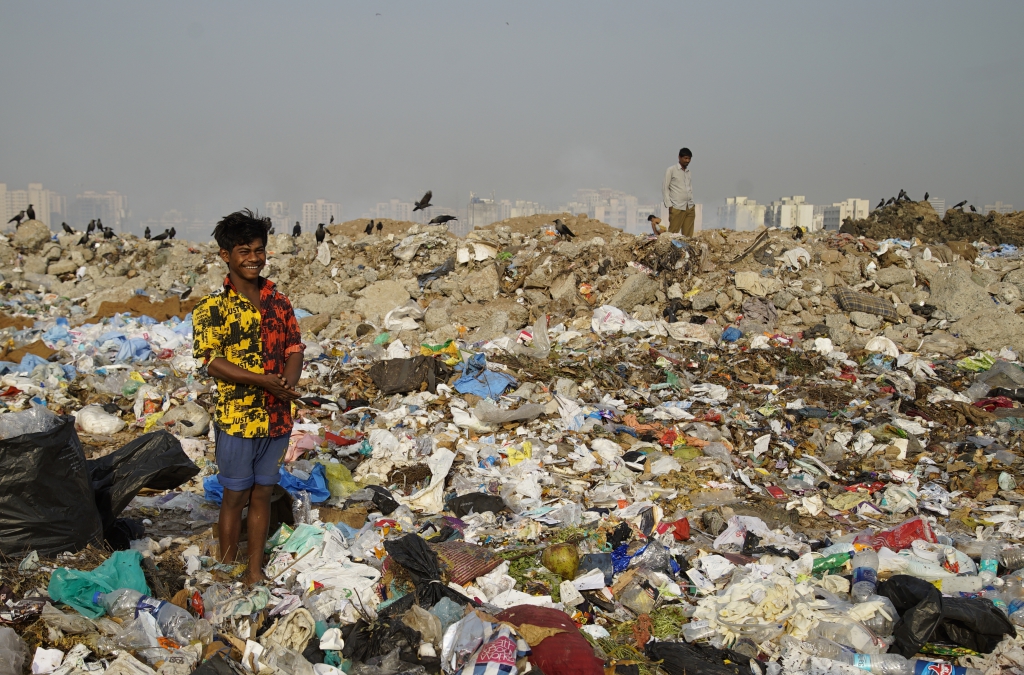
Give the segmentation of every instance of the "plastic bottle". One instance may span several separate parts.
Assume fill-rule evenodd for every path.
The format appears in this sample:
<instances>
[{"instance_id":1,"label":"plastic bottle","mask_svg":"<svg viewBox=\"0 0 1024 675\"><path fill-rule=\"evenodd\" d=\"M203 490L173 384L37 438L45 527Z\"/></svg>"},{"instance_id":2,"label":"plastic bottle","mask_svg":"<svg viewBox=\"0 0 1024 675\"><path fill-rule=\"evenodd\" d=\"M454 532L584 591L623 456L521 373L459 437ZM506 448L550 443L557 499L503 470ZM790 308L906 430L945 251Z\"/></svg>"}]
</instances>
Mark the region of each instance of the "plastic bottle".
<instances>
[{"instance_id":1,"label":"plastic bottle","mask_svg":"<svg viewBox=\"0 0 1024 675\"><path fill-rule=\"evenodd\" d=\"M189 644L196 636L196 620L188 611L170 603L144 595L132 589L120 589L107 593L96 592L93 597L93 604L102 606L110 617L128 620L133 619L143 612L153 615L164 635L183 646Z\"/></svg>"},{"instance_id":2,"label":"plastic bottle","mask_svg":"<svg viewBox=\"0 0 1024 675\"><path fill-rule=\"evenodd\" d=\"M852 652L837 643L823 638L803 640L799 640L789 635L783 635L780 641L783 646L790 646L813 656L835 660L841 660L840 654L852 654Z\"/></svg>"},{"instance_id":3,"label":"plastic bottle","mask_svg":"<svg viewBox=\"0 0 1024 675\"><path fill-rule=\"evenodd\" d=\"M1024 547L1016 547L1003 550L1000 557L1002 564L1007 571L1013 571L1024 568Z\"/></svg>"},{"instance_id":4,"label":"plastic bottle","mask_svg":"<svg viewBox=\"0 0 1024 675\"><path fill-rule=\"evenodd\" d=\"M1001 541L995 540L990 540L985 542L981 552L979 568L979 576L987 587L997 576L999 560L1002 549Z\"/></svg>"},{"instance_id":5,"label":"plastic bottle","mask_svg":"<svg viewBox=\"0 0 1024 675\"><path fill-rule=\"evenodd\" d=\"M811 638L819 638L832 641L844 646L853 651L864 654L881 654L889 647L888 643L874 635L868 628L853 620L847 620L841 623L821 621L814 628L811 633Z\"/></svg>"},{"instance_id":6,"label":"plastic bottle","mask_svg":"<svg viewBox=\"0 0 1024 675\"><path fill-rule=\"evenodd\" d=\"M899 654L885 654L873 655L844 653L834 660L854 666L877 675L983 675L983 671L979 669L956 666L951 664L917 659L910 660Z\"/></svg>"},{"instance_id":7,"label":"plastic bottle","mask_svg":"<svg viewBox=\"0 0 1024 675\"><path fill-rule=\"evenodd\" d=\"M977 576L959 576L944 578L940 579L936 584L941 592L947 595L956 596L962 593L976 593L981 591L983 587L981 579Z\"/></svg>"},{"instance_id":8,"label":"plastic bottle","mask_svg":"<svg viewBox=\"0 0 1024 675\"><path fill-rule=\"evenodd\" d=\"M682 631L682 635L687 642L693 642L697 640L706 639L716 634L715 629L711 628L709 622L705 620L693 621L683 626Z\"/></svg>"},{"instance_id":9,"label":"plastic bottle","mask_svg":"<svg viewBox=\"0 0 1024 675\"><path fill-rule=\"evenodd\" d=\"M879 564L877 552L872 548L866 548L855 553L853 557L853 582L851 592L851 598L854 603L862 602L875 593L877 582L877 571Z\"/></svg>"}]
</instances>

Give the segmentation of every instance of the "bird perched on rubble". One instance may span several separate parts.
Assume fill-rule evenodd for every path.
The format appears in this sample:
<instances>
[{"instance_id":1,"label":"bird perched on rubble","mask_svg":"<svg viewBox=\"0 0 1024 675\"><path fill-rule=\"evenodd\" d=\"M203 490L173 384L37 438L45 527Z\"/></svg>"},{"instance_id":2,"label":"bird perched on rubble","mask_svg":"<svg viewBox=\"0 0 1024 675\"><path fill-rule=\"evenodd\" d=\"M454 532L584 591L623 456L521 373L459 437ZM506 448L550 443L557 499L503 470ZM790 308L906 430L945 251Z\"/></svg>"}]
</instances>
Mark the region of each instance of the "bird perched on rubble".
<instances>
[{"instance_id":1,"label":"bird perched on rubble","mask_svg":"<svg viewBox=\"0 0 1024 675\"><path fill-rule=\"evenodd\" d=\"M382 232L383 226L383 225L382 221L378 221L375 226L378 233L378 234Z\"/></svg>"},{"instance_id":2,"label":"bird perched on rubble","mask_svg":"<svg viewBox=\"0 0 1024 675\"><path fill-rule=\"evenodd\" d=\"M145 229L144 233L144 237L147 241L151 239L151 231L148 225Z\"/></svg>"},{"instance_id":3,"label":"bird perched on rubble","mask_svg":"<svg viewBox=\"0 0 1024 675\"><path fill-rule=\"evenodd\" d=\"M326 235L326 231L323 223L319 223L315 234L317 245L321 244L324 240Z\"/></svg>"},{"instance_id":4,"label":"bird perched on rubble","mask_svg":"<svg viewBox=\"0 0 1024 675\"><path fill-rule=\"evenodd\" d=\"M334 215L332 214L330 218L329 224L333 224L334 222Z\"/></svg>"},{"instance_id":5,"label":"bird perched on rubble","mask_svg":"<svg viewBox=\"0 0 1024 675\"><path fill-rule=\"evenodd\" d=\"M163 241L167 239L169 235L169 230L165 229L166 230L162 233L152 237L151 241Z\"/></svg>"},{"instance_id":6,"label":"bird perched on rubble","mask_svg":"<svg viewBox=\"0 0 1024 675\"><path fill-rule=\"evenodd\" d=\"M89 241L89 235L90 233L88 231L78 240L77 245L81 245L79 246L86 245Z\"/></svg>"},{"instance_id":7,"label":"bird perched on rubble","mask_svg":"<svg viewBox=\"0 0 1024 675\"><path fill-rule=\"evenodd\" d=\"M555 219L554 223L556 232L561 236L565 236L569 238L572 238L576 236L562 221L561 219Z\"/></svg>"},{"instance_id":8,"label":"bird perched on rubble","mask_svg":"<svg viewBox=\"0 0 1024 675\"><path fill-rule=\"evenodd\" d=\"M168 239L173 239L176 235L176 231L174 227L172 226L169 231L168 234Z\"/></svg>"},{"instance_id":9,"label":"bird perched on rubble","mask_svg":"<svg viewBox=\"0 0 1024 675\"><path fill-rule=\"evenodd\" d=\"M367 235L371 235L374 227L374 221L371 219L368 223L364 229L364 233Z\"/></svg>"},{"instance_id":10,"label":"bird perched on rubble","mask_svg":"<svg viewBox=\"0 0 1024 675\"><path fill-rule=\"evenodd\" d=\"M882 208L885 204L885 200L886 199L882 198L879 203L876 207L876 209L878 209Z\"/></svg>"},{"instance_id":11,"label":"bird perched on rubble","mask_svg":"<svg viewBox=\"0 0 1024 675\"><path fill-rule=\"evenodd\" d=\"M449 215L439 215L429 221L429 224L444 224L457 219L457 217Z\"/></svg>"},{"instance_id":12,"label":"bird perched on rubble","mask_svg":"<svg viewBox=\"0 0 1024 675\"><path fill-rule=\"evenodd\" d=\"M295 237L299 237L301 234L301 224L298 222L296 222L292 230L292 236Z\"/></svg>"},{"instance_id":13,"label":"bird perched on rubble","mask_svg":"<svg viewBox=\"0 0 1024 675\"><path fill-rule=\"evenodd\" d=\"M8 223L14 222L18 226L25 217L25 212L26 211L22 210L8 221Z\"/></svg>"},{"instance_id":14,"label":"bird perched on rubble","mask_svg":"<svg viewBox=\"0 0 1024 675\"><path fill-rule=\"evenodd\" d=\"M95 219L93 219L89 221L89 222L86 229L86 233L91 234L95 229Z\"/></svg>"},{"instance_id":15,"label":"bird perched on rubble","mask_svg":"<svg viewBox=\"0 0 1024 675\"><path fill-rule=\"evenodd\" d=\"M894 203L896 201L894 197L892 197L884 203L886 204L884 205L890 205Z\"/></svg>"},{"instance_id":16,"label":"bird perched on rubble","mask_svg":"<svg viewBox=\"0 0 1024 675\"><path fill-rule=\"evenodd\" d=\"M908 194L904 191L906 190L901 189L898 194L896 198L897 201L903 200L907 195Z\"/></svg>"},{"instance_id":17,"label":"bird perched on rubble","mask_svg":"<svg viewBox=\"0 0 1024 675\"><path fill-rule=\"evenodd\" d=\"M104 228L101 219L98 218L96 221L96 229L99 230L103 230Z\"/></svg>"},{"instance_id":18,"label":"bird perched on rubble","mask_svg":"<svg viewBox=\"0 0 1024 675\"><path fill-rule=\"evenodd\" d=\"M33 204L29 204L26 210L26 213L29 220L36 220L36 215L34 209Z\"/></svg>"},{"instance_id":19,"label":"bird perched on rubble","mask_svg":"<svg viewBox=\"0 0 1024 675\"><path fill-rule=\"evenodd\" d=\"M103 233L104 239L110 239L115 237L115 235L114 231L110 228L104 228Z\"/></svg>"},{"instance_id":20,"label":"bird perched on rubble","mask_svg":"<svg viewBox=\"0 0 1024 675\"><path fill-rule=\"evenodd\" d=\"M951 207L951 211L953 209L961 209L962 211L963 206L967 204L967 200L964 200Z\"/></svg>"},{"instance_id":21,"label":"bird perched on rubble","mask_svg":"<svg viewBox=\"0 0 1024 675\"><path fill-rule=\"evenodd\" d=\"M923 201L928 201L929 197L929 193L926 191L924 195Z\"/></svg>"},{"instance_id":22,"label":"bird perched on rubble","mask_svg":"<svg viewBox=\"0 0 1024 675\"><path fill-rule=\"evenodd\" d=\"M973 204L969 206L971 213L977 213L977 210Z\"/></svg>"},{"instance_id":23,"label":"bird perched on rubble","mask_svg":"<svg viewBox=\"0 0 1024 675\"><path fill-rule=\"evenodd\" d=\"M72 234L76 234L75 230L70 227L66 222L62 222L62 229L63 229L65 233Z\"/></svg>"},{"instance_id":24,"label":"bird perched on rubble","mask_svg":"<svg viewBox=\"0 0 1024 675\"><path fill-rule=\"evenodd\" d=\"M413 211L421 210L432 206L431 202L432 196L432 191L428 190L425 194L422 199L415 203Z\"/></svg>"}]
</instances>

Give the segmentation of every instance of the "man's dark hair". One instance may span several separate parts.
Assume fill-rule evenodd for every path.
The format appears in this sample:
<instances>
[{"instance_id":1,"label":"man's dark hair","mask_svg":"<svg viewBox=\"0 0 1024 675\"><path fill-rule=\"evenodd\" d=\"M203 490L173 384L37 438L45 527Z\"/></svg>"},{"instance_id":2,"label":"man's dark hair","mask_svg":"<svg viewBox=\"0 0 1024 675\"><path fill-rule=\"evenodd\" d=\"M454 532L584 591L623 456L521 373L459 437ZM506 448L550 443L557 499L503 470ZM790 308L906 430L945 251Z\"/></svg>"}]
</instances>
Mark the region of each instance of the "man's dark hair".
<instances>
[{"instance_id":1,"label":"man's dark hair","mask_svg":"<svg viewBox=\"0 0 1024 675\"><path fill-rule=\"evenodd\" d=\"M235 246L248 244L257 239L261 239L266 246L270 223L269 219L262 218L256 213L249 209L243 209L222 218L217 224L213 232L213 236L220 248L231 252Z\"/></svg>"},{"instance_id":2,"label":"man's dark hair","mask_svg":"<svg viewBox=\"0 0 1024 675\"><path fill-rule=\"evenodd\" d=\"M688 156L693 157L692 153L689 148L683 147L679 152L679 157Z\"/></svg>"}]
</instances>

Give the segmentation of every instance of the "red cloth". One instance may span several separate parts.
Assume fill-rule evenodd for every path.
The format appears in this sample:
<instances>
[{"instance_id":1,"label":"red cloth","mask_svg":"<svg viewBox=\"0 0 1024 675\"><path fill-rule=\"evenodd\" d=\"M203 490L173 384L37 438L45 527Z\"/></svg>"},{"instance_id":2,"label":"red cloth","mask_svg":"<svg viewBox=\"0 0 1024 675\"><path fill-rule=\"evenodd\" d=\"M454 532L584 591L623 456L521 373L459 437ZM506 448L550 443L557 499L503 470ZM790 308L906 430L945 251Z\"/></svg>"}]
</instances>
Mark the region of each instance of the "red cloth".
<instances>
[{"instance_id":1,"label":"red cloth","mask_svg":"<svg viewBox=\"0 0 1024 675\"><path fill-rule=\"evenodd\" d=\"M518 626L523 624L562 629L566 631L544 639L540 644L531 646L532 654L529 658L530 662L537 667L546 675L604 675L604 662L596 657L590 644L579 631L568 615L559 610L528 605L518 605L505 610L495 616L500 620Z\"/></svg>"}]
</instances>

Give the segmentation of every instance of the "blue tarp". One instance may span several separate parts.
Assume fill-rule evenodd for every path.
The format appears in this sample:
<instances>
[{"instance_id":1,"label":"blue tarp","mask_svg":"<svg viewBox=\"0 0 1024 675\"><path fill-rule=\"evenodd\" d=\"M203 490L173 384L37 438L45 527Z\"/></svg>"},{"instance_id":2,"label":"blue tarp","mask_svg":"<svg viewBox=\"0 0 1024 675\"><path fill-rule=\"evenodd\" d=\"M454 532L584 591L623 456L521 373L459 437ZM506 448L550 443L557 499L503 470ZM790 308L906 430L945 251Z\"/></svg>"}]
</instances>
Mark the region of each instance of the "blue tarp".
<instances>
[{"instance_id":1,"label":"blue tarp","mask_svg":"<svg viewBox=\"0 0 1024 675\"><path fill-rule=\"evenodd\" d=\"M495 399L502 395L507 388L515 383L515 379L508 375L501 373L487 370L485 355L481 353L476 353L467 362L456 367L457 371L461 370L464 375L454 382L455 390L464 394L469 393L484 398Z\"/></svg>"}]
</instances>

